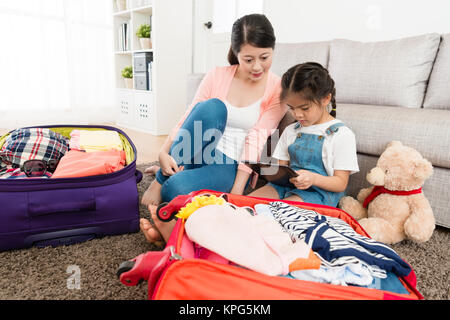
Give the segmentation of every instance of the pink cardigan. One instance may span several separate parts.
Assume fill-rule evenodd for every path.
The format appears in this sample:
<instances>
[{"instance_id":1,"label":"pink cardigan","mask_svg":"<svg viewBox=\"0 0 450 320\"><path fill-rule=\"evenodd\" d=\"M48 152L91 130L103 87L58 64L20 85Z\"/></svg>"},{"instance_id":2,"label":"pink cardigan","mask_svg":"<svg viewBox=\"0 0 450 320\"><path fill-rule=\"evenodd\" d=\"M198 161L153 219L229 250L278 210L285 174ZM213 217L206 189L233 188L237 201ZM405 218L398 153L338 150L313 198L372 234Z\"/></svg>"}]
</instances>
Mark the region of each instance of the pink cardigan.
<instances>
[{"instance_id":1,"label":"pink cardigan","mask_svg":"<svg viewBox=\"0 0 450 320\"><path fill-rule=\"evenodd\" d=\"M281 91L281 81L280 77L269 71L268 77L264 94L262 98L260 115L258 120L254 126L248 132L245 142L244 149L241 156L241 161L248 161L255 162L259 160L260 156L268 137L277 129L279 123L285 114L287 109L285 105L281 105L279 98ZM206 74L201 83L191 104L184 115L170 133L171 138L174 139L177 132L194 106L199 102L214 98L225 101L232 81L236 72L238 65L230 65L232 66L217 67ZM241 163L237 169L250 173L253 171L245 165Z\"/></svg>"}]
</instances>

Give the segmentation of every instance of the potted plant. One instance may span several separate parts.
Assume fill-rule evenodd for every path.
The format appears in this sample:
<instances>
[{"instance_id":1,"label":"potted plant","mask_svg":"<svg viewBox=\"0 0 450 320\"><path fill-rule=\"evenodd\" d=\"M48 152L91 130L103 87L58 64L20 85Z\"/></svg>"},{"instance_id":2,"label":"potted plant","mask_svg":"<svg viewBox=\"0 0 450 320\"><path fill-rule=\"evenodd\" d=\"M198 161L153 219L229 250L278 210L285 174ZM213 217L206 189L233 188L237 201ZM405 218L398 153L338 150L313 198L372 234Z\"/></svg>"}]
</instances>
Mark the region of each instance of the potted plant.
<instances>
[{"instance_id":1,"label":"potted plant","mask_svg":"<svg viewBox=\"0 0 450 320\"><path fill-rule=\"evenodd\" d=\"M126 6L126 0L116 0L116 4L118 12L123 11L125 11L127 9Z\"/></svg>"},{"instance_id":2,"label":"potted plant","mask_svg":"<svg viewBox=\"0 0 450 320\"><path fill-rule=\"evenodd\" d=\"M150 36L151 29L150 24L141 24L138 28L136 32L136 35L139 39L141 46L142 49L151 49L152 47Z\"/></svg>"},{"instance_id":3,"label":"potted plant","mask_svg":"<svg viewBox=\"0 0 450 320\"><path fill-rule=\"evenodd\" d=\"M133 73L132 66L127 66L122 69L121 74L124 80L125 86L125 88L129 89L133 89Z\"/></svg>"}]
</instances>

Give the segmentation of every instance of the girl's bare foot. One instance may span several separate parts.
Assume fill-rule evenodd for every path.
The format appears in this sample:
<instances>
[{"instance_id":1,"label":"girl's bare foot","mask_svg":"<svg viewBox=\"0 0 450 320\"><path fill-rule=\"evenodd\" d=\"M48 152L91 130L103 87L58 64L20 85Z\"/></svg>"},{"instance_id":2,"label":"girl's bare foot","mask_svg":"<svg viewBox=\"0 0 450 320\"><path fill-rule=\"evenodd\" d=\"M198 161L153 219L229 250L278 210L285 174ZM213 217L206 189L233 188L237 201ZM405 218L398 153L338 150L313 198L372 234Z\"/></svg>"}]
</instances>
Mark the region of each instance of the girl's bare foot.
<instances>
[{"instance_id":1,"label":"girl's bare foot","mask_svg":"<svg viewBox=\"0 0 450 320\"><path fill-rule=\"evenodd\" d=\"M154 225L153 225L146 219L141 218L140 223L140 228L148 242L153 243L157 245L161 245L165 240L166 244L170 237L172 231L177 221L173 220L168 222L163 222L158 218L156 212L158 207L150 205L149 208Z\"/></svg>"},{"instance_id":2,"label":"girl's bare foot","mask_svg":"<svg viewBox=\"0 0 450 320\"><path fill-rule=\"evenodd\" d=\"M151 175L156 175L156 172L161 168L157 165L153 165L149 167L144 170L144 173Z\"/></svg>"},{"instance_id":3,"label":"girl's bare foot","mask_svg":"<svg viewBox=\"0 0 450 320\"><path fill-rule=\"evenodd\" d=\"M154 205L152 206L157 206L161 203L162 199L161 194L161 189L162 187L160 183L155 179L150 185L143 195L141 201L141 203L147 206Z\"/></svg>"}]
</instances>

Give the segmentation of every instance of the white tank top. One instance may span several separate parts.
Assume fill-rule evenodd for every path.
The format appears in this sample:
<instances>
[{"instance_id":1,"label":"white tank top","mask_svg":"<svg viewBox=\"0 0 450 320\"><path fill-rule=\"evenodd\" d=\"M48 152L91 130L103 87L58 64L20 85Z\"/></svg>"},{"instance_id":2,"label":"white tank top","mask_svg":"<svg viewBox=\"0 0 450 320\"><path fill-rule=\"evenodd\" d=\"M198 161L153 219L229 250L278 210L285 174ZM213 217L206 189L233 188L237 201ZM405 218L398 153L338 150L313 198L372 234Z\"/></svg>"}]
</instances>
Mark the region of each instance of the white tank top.
<instances>
[{"instance_id":1,"label":"white tank top","mask_svg":"<svg viewBox=\"0 0 450 320\"><path fill-rule=\"evenodd\" d=\"M223 134L216 148L217 149L230 158L239 161L245 143L245 139L248 133L248 130L254 126L258 120L260 115L261 102L262 98L247 107L236 107L232 105L227 101L224 102L227 108L228 114L226 126Z\"/></svg>"}]
</instances>

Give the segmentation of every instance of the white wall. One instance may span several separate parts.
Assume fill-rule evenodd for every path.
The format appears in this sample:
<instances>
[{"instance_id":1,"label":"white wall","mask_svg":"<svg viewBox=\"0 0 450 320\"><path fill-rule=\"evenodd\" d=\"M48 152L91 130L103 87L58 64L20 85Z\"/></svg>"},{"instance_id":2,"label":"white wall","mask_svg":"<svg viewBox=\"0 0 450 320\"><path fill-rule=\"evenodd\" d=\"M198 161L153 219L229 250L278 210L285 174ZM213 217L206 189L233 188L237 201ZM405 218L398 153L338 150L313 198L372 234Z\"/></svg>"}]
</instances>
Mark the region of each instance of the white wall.
<instances>
[{"instance_id":1,"label":"white wall","mask_svg":"<svg viewBox=\"0 0 450 320\"><path fill-rule=\"evenodd\" d=\"M442 33L450 33L450 0L314 0L265 0L264 12L273 24L277 38L277 42L303 42L329 40L339 38L368 42L373 41L387 40L433 32Z\"/></svg>"},{"instance_id":2,"label":"white wall","mask_svg":"<svg viewBox=\"0 0 450 320\"><path fill-rule=\"evenodd\" d=\"M304 42L325 41L340 38L366 42L388 40L434 32L441 33L450 33L450 0L264 0L263 13L267 15L273 25L278 42ZM212 30L205 29L203 23L209 20L213 21L213 0L193 0L195 4L194 23L194 41L193 72L205 72L210 69L207 61L222 61L226 65L226 56L229 44L223 45L220 50L212 50L214 45L211 41Z\"/></svg>"}]
</instances>

